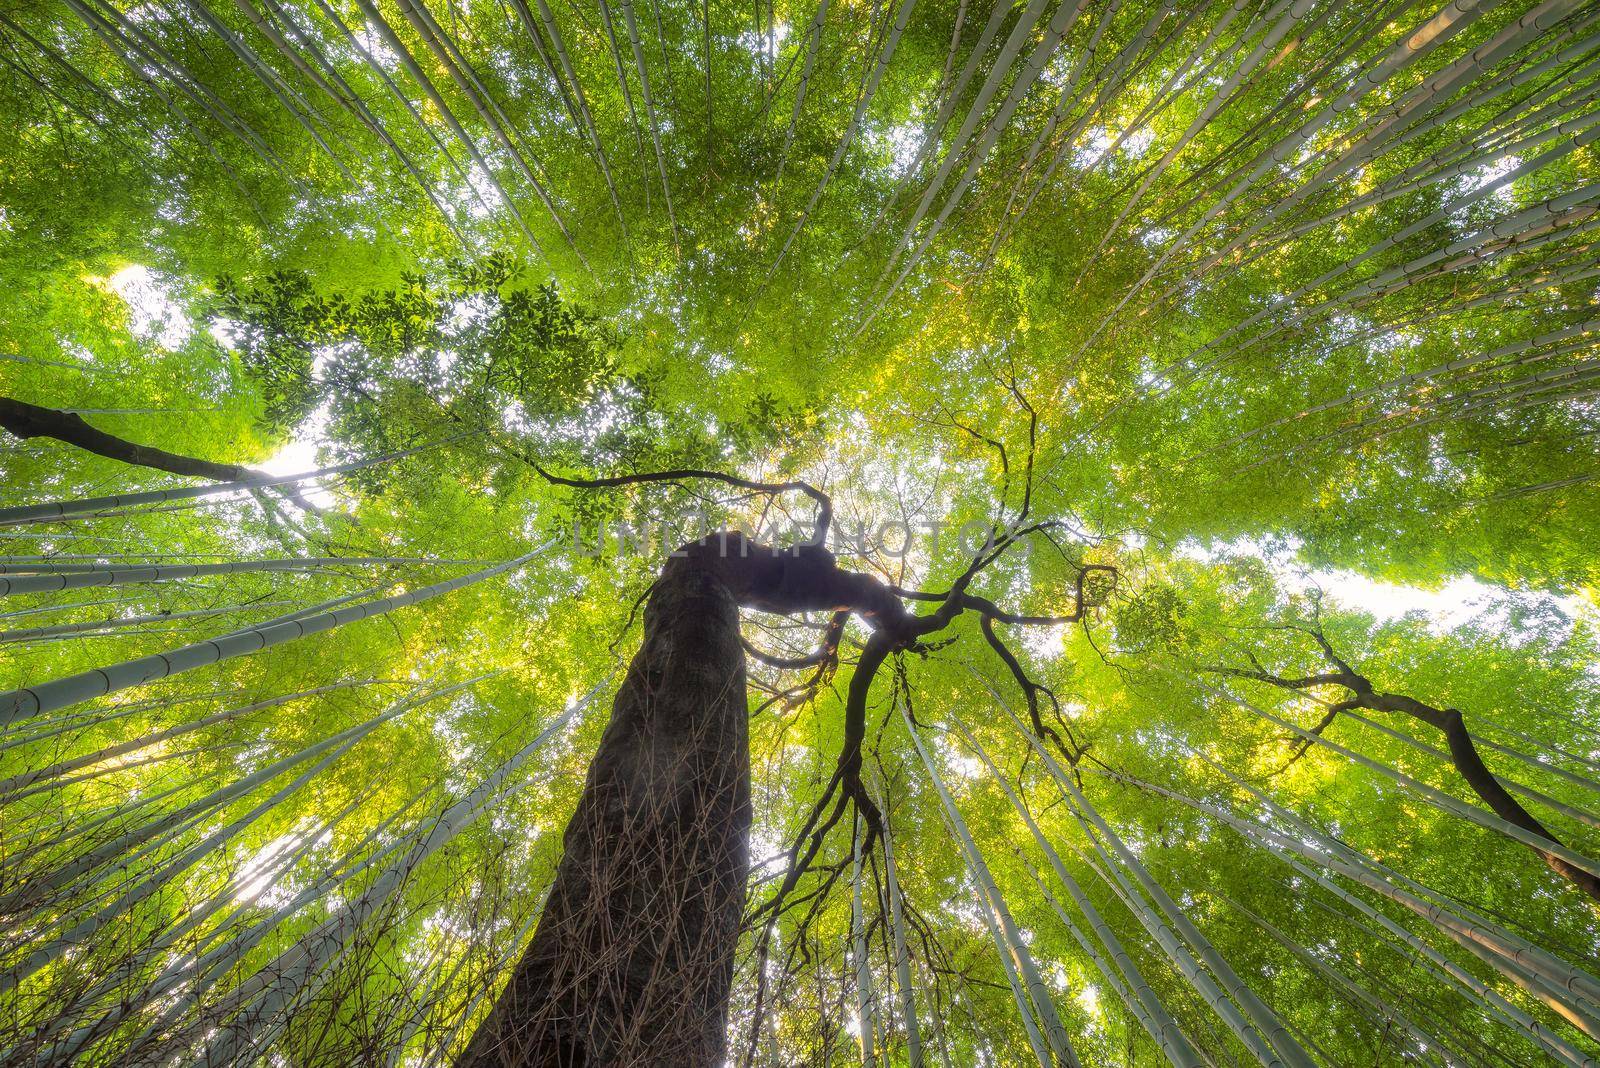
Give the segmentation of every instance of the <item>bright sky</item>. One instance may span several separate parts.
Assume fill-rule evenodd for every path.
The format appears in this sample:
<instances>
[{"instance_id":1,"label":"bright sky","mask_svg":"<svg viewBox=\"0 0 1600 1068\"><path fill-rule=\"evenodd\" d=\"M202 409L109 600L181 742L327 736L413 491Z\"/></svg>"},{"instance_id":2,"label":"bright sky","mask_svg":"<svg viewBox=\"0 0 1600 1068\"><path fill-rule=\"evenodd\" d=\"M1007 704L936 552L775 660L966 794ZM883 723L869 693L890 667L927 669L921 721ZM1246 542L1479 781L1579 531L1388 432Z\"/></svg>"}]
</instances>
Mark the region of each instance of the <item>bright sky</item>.
<instances>
[{"instance_id":1,"label":"bright sky","mask_svg":"<svg viewBox=\"0 0 1600 1068\"><path fill-rule=\"evenodd\" d=\"M1489 610L1503 600L1503 590L1465 575L1454 576L1434 588L1377 581L1353 571L1338 569L1304 570L1290 554L1263 553L1262 546L1242 540L1210 551L1191 545L1184 550L1198 559L1208 559L1229 551L1245 551L1268 559L1281 581L1307 588L1314 582L1342 607L1364 611L1385 622L1412 612L1423 612L1436 630L1456 628ZM128 304L134 333L171 349L182 345L192 334L190 322L180 305L170 297L163 279L144 265L126 266L106 279L106 285ZM299 429L299 434L257 467L274 475L288 475L317 468L316 443L322 434L326 416L319 411ZM1571 617L1593 608L1583 598L1542 595ZM322 491L312 491L311 499L322 506L332 504L332 498Z\"/></svg>"},{"instance_id":2,"label":"bright sky","mask_svg":"<svg viewBox=\"0 0 1600 1068\"><path fill-rule=\"evenodd\" d=\"M1223 543L1209 550L1193 542L1180 547L1180 553L1199 560L1211 560L1230 553L1243 553L1264 559L1281 583L1300 590L1319 586L1332 601L1345 608L1369 613L1380 621L1391 621L1411 612L1421 612L1435 631L1454 629L1504 605L1507 590L1465 574L1452 575L1433 587L1380 581L1351 570L1330 568L1308 569L1298 560L1297 547L1274 551L1257 540L1245 538ZM1537 591L1520 591L1521 596L1537 599L1555 607L1570 617L1592 613L1596 607L1581 596L1563 596Z\"/></svg>"},{"instance_id":3,"label":"bright sky","mask_svg":"<svg viewBox=\"0 0 1600 1068\"><path fill-rule=\"evenodd\" d=\"M327 418L326 409L318 409L296 429L296 435L265 461L254 466L273 475L297 474L318 469L317 442L324 436ZM332 493L317 483L308 483L305 487L305 498L317 507L332 508L338 503Z\"/></svg>"},{"instance_id":4,"label":"bright sky","mask_svg":"<svg viewBox=\"0 0 1600 1068\"><path fill-rule=\"evenodd\" d=\"M123 299L129 309L131 332L169 349L179 348L192 336L193 328L184 308L172 297L164 278L144 265L132 264L117 271L105 280L105 285ZM318 469L317 444L325 425L326 414L318 411L300 427L297 437L284 444L273 456L254 466L272 475L290 475ZM323 489L313 488L305 495L313 503L326 508L334 505L334 498ZM225 331L212 330L220 345L228 345Z\"/></svg>"},{"instance_id":5,"label":"bright sky","mask_svg":"<svg viewBox=\"0 0 1600 1068\"><path fill-rule=\"evenodd\" d=\"M255 466L273 475L289 475L317 469L316 442L308 438L297 437L284 445L267 460Z\"/></svg>"},{"instance_id":6,"label":"bright sky","mask_svg":"<svg viewBox=\"0 0 1600 1068\"><path fill-rule=\"evenodd\" d=\"M1437 589L1377 581L1352 571L1325 569L1311 572L1309 577L1342 606L1367 612L1382 620L1391 620L1413 611L1425 613L1436 630L1453 628L1469 621L1498 600L1503 591L1465 575L1454 576ZM1573 602L1576 609L1576 598L1560 599Z\"/></svg>"},{"instance_id":7,"label":"bright sky","mask_svg":"<svg viewBox=\"0 0 1600 1068\"><path fill-rule=\"evenodd\" d=\"M190 336L192 331L188 317L180 306L170 298L161 279L146 266L135 264L123 268L106 279L106 285L121 297L130 309L132 330L135 335L152 339L167 349L179 348Z\"/></svg>"}]
</instances>

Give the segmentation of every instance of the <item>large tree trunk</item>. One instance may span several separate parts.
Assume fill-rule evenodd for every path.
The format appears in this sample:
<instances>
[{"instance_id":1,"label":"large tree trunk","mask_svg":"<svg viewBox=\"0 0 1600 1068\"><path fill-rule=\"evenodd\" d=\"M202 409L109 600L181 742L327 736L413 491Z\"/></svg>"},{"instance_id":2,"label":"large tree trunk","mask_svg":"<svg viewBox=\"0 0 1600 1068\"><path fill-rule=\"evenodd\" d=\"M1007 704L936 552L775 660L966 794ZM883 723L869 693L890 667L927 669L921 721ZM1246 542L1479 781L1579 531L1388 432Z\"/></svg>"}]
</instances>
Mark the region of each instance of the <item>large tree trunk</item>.
<instances>
[{"instance_id":1,"label":"large tree trunk","mask_svg":"<svg viewBox=\"0 0 1600 1068\"><path fill-rule=\"evenodd\" d=\"M728 997L745 898L750 811L746 682L735 592L709 557L696 553L670 559L647 602L642 647L632 662L564 840L564 853L538 928L503 994L458 1061L458 1068L567 1068L636 1065L712 1068L723 1061Z\"/></svg>"}]
</instances>

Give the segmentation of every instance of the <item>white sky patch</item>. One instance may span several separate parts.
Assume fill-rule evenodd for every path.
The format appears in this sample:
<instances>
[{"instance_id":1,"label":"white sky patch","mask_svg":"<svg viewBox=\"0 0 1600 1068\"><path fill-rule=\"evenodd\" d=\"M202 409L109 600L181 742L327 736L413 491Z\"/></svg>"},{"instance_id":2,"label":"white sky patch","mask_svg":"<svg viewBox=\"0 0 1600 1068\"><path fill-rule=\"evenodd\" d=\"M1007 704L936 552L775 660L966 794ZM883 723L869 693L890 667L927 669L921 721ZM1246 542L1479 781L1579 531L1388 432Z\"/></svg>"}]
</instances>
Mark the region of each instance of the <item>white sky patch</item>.
<instances>
[{"instance_id":1,"label":"white sky patch","mask_svg":"<svg viewBox=\"0 0 1600 1068\"><path fill-rule=\"evenodd\" d=\"M951 751L944 754L944 762L949 773L954 777L965 782L973 782L981 779L986 770L985 766L979 759Z\"/></svg>"},{"instance_id":2,"label":"white sky patch","mask_svg":"<svg viewBox=\"0 0 1600 1068\"><path fill-rule=\"evenodd\" d=\"M1487 164L1468 173L1463 179L1466 191L1477 191L1503 178L1522 164L1520 158L1513 154ZM1496 190L1494 198L1508 205L1514 202L1514 192L1511 184Z\"/></svg>"},{"instance_id":3,"label":"white sky patch","mask_svg":"<svg viewBox=\"0 0 1600 1068\"><path fill-rule=\"evenodd\" d=\"M790 33L790 26L786 23L780 22L774 24L770 30L770 39L767 33L758 34L751 30L743 30L734 39L739 45L753 54L759 56L776 57Z\"/></svg>"},{"instance_id":4,"label":"white sky patch","mask_svg":"<svg viewBox=\"0 0 1600 1068\"><path fill-rule=\"evenodd\" d=\"M1101 1013L1099 989L1095 984L1091 983L1084 986L1077 994L1077 999L1087 1014L1093 1017L1098 1017Z\"/></svg>"},{"instance_id":5,"label":"white sky patch","mask_svg":"<svg viewBox=\"0 0 1600 1068\"><path fill-rule=\"evenodd\" d=\"M179 349L192 335L192 325L180 305L171 297L167 286L159 275L146 266L135 264L121 269L106 279L106 285L122 299L129 308L132 332L138 337L150 340L167 349Z\"/></svg>"},{"instance_id":6,"label":"white sky patch","mask_svg":"<svg viewBox=\"0 0 1600 1068\"><path fill-rule=\"evenodd\" d=\"M887 150L893 160L894 172L897 176L905 173L916 158L923 145L924 137L922 124L917 121L909 121L867 131L867 136L877 148Z\"/></svg>"},{"instance_id":7,"label":"white sky patch","mask_svg":"<svg viewBox=\"0 0 1600 1068\"><path fill-rule=\"evenodd\" d=\"M1109 154L1121 158L1141 158L1154 142L1154 131L1147 127L1116 134L1103 126L1092 126L1084 133L1082 141L1075 148L1072 156L1074 165L1081 169L1086 169L1105 162Z\"/></svg>"},{"instance_id":8,"label":"white sky patch","mask_svg":"<svg viewBox=\"0 0 1600 1068\"><path fill-rule=\"evenodd\" d=\"M512 400L505 405L502 411L502 425L508 432L519 436L531 433L533 429L533 422L528 416L524 405L518 400Z\"/></svg>"},{"instance_id":9,"label":"white sky patch","mask_svg":"<svg viewBox=\"0 0 1600 1068\"><path fill-rule=\"evenodd\" d=\"M1279 582L1299 592L1319 588L1341 608L1368 613L1381 622L1390 622L1411 613L1420 613L1437 633L1452 630L1504 608L1509 590L1465 574L1448 575L1436 587L1376 580L1353 570L1330 568L1306 569L1292 552L1275 551L1250 539L1240 539L1209 550L1193 544L1182 545L1179 552L1193 559L1213 560L1230 553L1247 553L1265 561ZM1594 608L1586 598L1574 595L1562 596L1540 591L1518 591L1520 596L1541 600L1570 617L1584 615Z\"/></svg>"},{"instance_id":10,"label":"white sky patch","mask_svg":"<svg viewBox=\"0 0 1600 1068\"><path fill-rule=\"evenodd\" d=\"M762 876L777 877L785 870L787 858L786 853L787 845L773 828L757 826L753 824L748 836L749 855L752 859L752 877Z\"/></svg>"},{"instance_id":11,"label":"white sky patch","mask_svg":"<svg viewBox=\"0 0 1600 1068\"><path fill-rule=\"evenodd\" d=\"M261 470L273 475L291 475L317 470L319 466L319 442L325 435L330 414L325 404L317 409L295 429L294 436L269 458L256 466ZM312 504L322 508L332 508L338 503L329 489L315 482L304 482L300 487L305 498Z\"/></svg>"},{"instance_id":12,"label":"white sky patch","mask_svg":"<svg viewBox=\"0 0 1600 1068\"><path fill-rule=\"evenodd\" d=\"M1437 589L1379 581L1355 572L1329 569L1312 572L1310 578L1340 605L1368 613L1383 621L1390 621L1412 612L1424 613L1436 629L1452 629L1468 622L1490 605L1500 591L1469 576L1461 575L1453 576Z\"/></svg>"},{"instance_id":13,"label":"white sky patch","mask_svg":"<svg viewBox=\"0 0 1600 1068\"><path fill-rule=\"evenodd\" d=\"M398 68L400 61L399 57L385 42L381 36L368 25L364 25L354 31L353 36L359 45L369 56L386 70L391 72Z\"/></svg>"},{"instance_id":14,"label":"white sky patch","mask_svg":"<svg viewBox=\"0 0 1600 1068\"><path fill-rule=\"evenodd\" d=\"M463 206L468 217L474 220L483 220L493 216L502 203L499 190L492 176L480 165L473 163L467 169L467 186L463 187L461 183L455 183L447 192L446 201L452 205Z\"/></svg>"},{"instance_id":15,"label":"white sky patch","mask_svg":"<svg viewBox=\"0 0 1600 1068\"><path fill-rule=\"evenodd\" d=\"M1072 152L1074 164L1081 169L1093 165L1111 146L1113 139L1109 132L1103 127L1095 126L1087 130L1080 144Z\"/></svg>"},{"instance_id":16,"label":"white sky patch","mask_svg":"<svg viewBox=\"0 0 1600 1068\"><path fill-rule=\"evenodd\" d=\"M1448 575L1438 586L1425 586L1376 580L1352 570L1326 568L1307 571L1283 567L1283 561L1270 561L1282 581L1301 589L1319 587L1338 605L1370 614L1383 623L1414 613L1424 616L1433 630L1440 633L1455 629L1503 609L1511 591L1465 574ZM1590 606L1582 596L1563 596L1541 591L1518 591L1519 596L1535 599L1556 608L1569 617L1583 615Z\"/></svg>"},{"instance_id":17,"label":"white sky patch","mask_svg":"<svg viewBox=\"0 0 1600 1068\"><path fill-rule=\"evenodd\" d=\"M274 475L284 475L295 474L316 469L317 443L312 439L296 437L288 442L267 460L259 465L260 469Z\"/></svg>"},{"instance_id":18,"label":"white sky patch","mask_svg":"<svg viewBox=\"0 0 1600 1068\"><path fill-rule=\"evenodd\" d=\"M1153 130L1148 127L1142 127L1129 133L1123 138L1118 150L1119 154L1124 156L1143 157L1154 142L1155 134Z\"/></svg>"},{"instance_id":19,"label":"white sky patch","mask_svg":"<svg viewBox=\"0 0 1600 1068\"><path fill-rule=\"evenodd\" d=\"M236 332L243 329L242 325L234 321L221 318L216 318L211 321L207 328L208 332L218 346L227 351L236 351L238 346L235 338Z\"/></svg>"},{"instance_id":20,"label":"white sky patch","mask_svg":"<svg viewBox=\"0 0 1600 1068\"><path fill-rule=\"evenodd\" d=\"M282 875L281 867L288 854L300 846L306 839L305 835L292 832L268 841L248 859L236 877L233 897L234 903L253 903L267 894ZM283 900L269 900L262 903L272 906L280 906L287 903L287 894ZM325 829L319 837L331 841L331 835Z\"/></svg>"},{"instance_id":21,"label":"white sky patch","mask_svg":"<svg viewBox=\"0 0 1600 1068\"><path fill-rule=\"evenodd\" d=\"M1148 248L1162 247L1169 243L1176 235L1176 231L1169 228L1157 227L1150 227L1138 233L1138 240Z\"/></svg>"},{"instance_id":22,"label":"white sky patch","mask_svg":"<svg viewBox=\"0 0 1600 1068\"><path fill-rule=\"evenodd\" d=\"M1042 660L1053 660L1063 652L1067 629L1064 624L1059 626L1018 628L1015 636L1034 658Z\"/></svg>"},{"instance_id":23,"label":"white sky patch","mask_svg":"<svg viewBox=\"0 0 1600 1068\"><path fill-rule=\"evenodd\" d=\"M448 323L451 331L458 333L470 327L479 325L487 321L493 313L494 309L489 299L481 294L475 294L469 297L451 302ZM456 356L452 353L446 353L453 361Z\"/></svg>"}]
</instances>

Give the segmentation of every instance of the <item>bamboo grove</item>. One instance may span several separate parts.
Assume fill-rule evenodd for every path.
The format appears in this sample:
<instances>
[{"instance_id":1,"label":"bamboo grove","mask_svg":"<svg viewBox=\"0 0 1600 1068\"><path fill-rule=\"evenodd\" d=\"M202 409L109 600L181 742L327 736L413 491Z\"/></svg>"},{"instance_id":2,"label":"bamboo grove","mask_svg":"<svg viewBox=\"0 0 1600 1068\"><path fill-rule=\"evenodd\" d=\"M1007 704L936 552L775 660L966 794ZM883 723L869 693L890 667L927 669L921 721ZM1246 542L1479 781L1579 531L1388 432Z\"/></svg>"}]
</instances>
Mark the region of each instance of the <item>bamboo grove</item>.
<instances>
[{"instance_id":1,"label":"bamboo grove","mask_svg":"<svg viewBox=\"0 0 1600 1068\"><path fill-rule=\"evenodd\" d=\"M671 550L703 527L802 531L826 493L839 563L907 596L961 581L989 607L885 658L865 692L861 737L846 736L850 681L874 645L864 620L745 611L753 817L747 920L737 948L726 1048L730 1065L1596 1065L1600 1054L1600 5L1576 0L751 0L2 0L0 38L0 1064L446 1065L459 1059L537 926L571 816L640 628L636 610ZM861 752L854 802L821 824L842 749ZM726 472L729 480L631 478L675 469Z\"/></svg>"}]
</instances>

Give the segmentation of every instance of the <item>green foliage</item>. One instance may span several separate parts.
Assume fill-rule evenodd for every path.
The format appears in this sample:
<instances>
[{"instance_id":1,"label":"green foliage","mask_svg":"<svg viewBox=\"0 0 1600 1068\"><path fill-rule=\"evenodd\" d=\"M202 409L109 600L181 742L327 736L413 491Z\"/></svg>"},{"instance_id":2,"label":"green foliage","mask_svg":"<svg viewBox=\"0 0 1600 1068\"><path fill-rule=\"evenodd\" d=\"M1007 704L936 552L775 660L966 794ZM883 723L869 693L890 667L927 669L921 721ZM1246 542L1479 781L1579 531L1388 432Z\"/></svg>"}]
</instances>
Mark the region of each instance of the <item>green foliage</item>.
<instances>
[{"instance_id":1,"label":"green foliage","mask_svg":"<svg viewBox=\"0 0 1600 1068\"><path fill-rule=\"evenodd\" d=\"M615 338L589 311L562 302L553 283L528 288L516 285L518 266L506 256L494 256L475 266L451 265L438 285L419 275L404 275L401 287L356 297L318 295L307 272L273 274L249 291L229 276L219 280L213 321L221 321L247 370L267 399L266 419L280 430L298 425L321 405L329 405L336 425L351 420L349 438L377 434L396 416L363 393L411 388L437 400L448 389L451 403L478 417L495 400L518 403L528 420L557 421L616 383ZM363 402L379 410L362 411Z\"/></svg>"}]
</instances>

